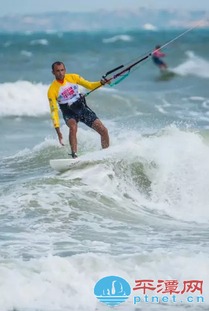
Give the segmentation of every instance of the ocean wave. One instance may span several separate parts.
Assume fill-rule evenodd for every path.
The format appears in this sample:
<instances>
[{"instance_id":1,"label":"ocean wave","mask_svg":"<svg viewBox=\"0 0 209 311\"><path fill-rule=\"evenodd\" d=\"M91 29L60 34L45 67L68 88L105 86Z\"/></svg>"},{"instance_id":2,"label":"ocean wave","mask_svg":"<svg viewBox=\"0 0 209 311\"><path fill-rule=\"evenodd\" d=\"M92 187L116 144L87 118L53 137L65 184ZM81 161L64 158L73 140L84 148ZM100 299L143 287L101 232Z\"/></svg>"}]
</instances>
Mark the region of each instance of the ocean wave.
<instances>
[{"instance_id":1,"label":"ocean wave","mask_svg":"<svg viewBox=\"0 0 209 311\"><path fill-rule=\"evenodd\" d=\"M31 40L30 43L32 45L45 45L45 46L49 44L48 40L46 39L37 39L35 40Z\"/></svg>"},{"instance_id":2,"label":"ocean wave","mask_svg":"<svg viewBox=\"0 0 209 311\"><path fill-rule=\"evenodd\" d=\"M209 62L206 60L196 55L195 54L195 53L191 51L187 51L186 54L186 55L188 59L183 63L174 68L170 69L174 72L182 76L191 75L204 78L209 78Z\"/></svg>"},{"instance_id":3,"label":"ocean wave","mask_svg":"<svg viewBox=\"0 0 209 311\"><path fill-rule=\"evenodd\" d=\"M128 42L133 40L132 36L128 35L117 35L109 38L105 38L102 40L104 44L105 43L115 43L113 42L121 41Z\"/></svg>"},{"instance_id":4,"label":"ocean wave","mask_svg":"<svg viewBox=\"0 0 209 311\"><path fill-rule=\"evenodd\" d=\"M48 86L41 83L32 83L28 81L18 81L14 83L8 83L10 82L0 84L0 99L1 103L0 110L0 117L11 116L38 116L43 115L47 113L49 114L49 107L48 103L47 94Z\"/></svg>"},{"instance_id":5,"label":"ocean wave","mask_svg":"<svg viewBox=\"0 0 209 311\"><path fill-rule=\"evenodd\" d=\"M183 221L203 223L209 221L209 216L207 207L207 203L209 199L207 190L209 186L207 177L209 173L209 168L205 165L209 156L209 151L208 142L203 141L205 138L196 133L189 131L182 131L175 127L169 127L153 135L140 136L136 133L128 133L129 139L124 141L124 137L116 138L114 144L108 149L97 151L98 147L97 135L90 131L81 128L78 138L80 146L80 152L85 154L82 158L86 160L91 165L73 167L70 171L65 173L64 179L76 180L79 179L96 193L101 191L106 198L110 196L115 196L117 205L120 200L127 200L126 205L130 207L125 211L130 213L131 209L136 213L144 206L149 214L155 211L156 215L166 215L174 219L178 219ZM11 158L5 158L4 163L4 168L15 168L18 175L19 170L26 168L28 174L36 168L38 173L43 169L49 172L49 159L58 158L66 158L69 151L65 148L60 148L57 142L52 140L46 140L46 141L30 150L19 153ZM68 132L67 129L63 131L66 146L68 146ZM91 145L92 152L88 153ZM95 205L100 203L95 200ZM83 188L81 185L81 192Z\"/></svg>"},{"instance_id":6,"label":"ocean wave","mask_svg":"<svg viewBox=\"0 0 209 311\"><path fill-rule=\"evenodd\" d=\"M137 311L139 306L143 306L143 310L147 310L151 311L158 310L162 303L145 302L141 301L137 306L133 304L133 297L136 296L144 297L142 289L137 290L133 290L136 284L136 280L142 279L147 279L154 285L158 284L158 280L177 280L179 289L183 286L183 282L189 280L203 280L203 295L205 302L201 304L196 302L188 304L185 298L189 295L193 297L200 296L200 292L197 287L194 293L188 292L184 294L176 294L175 308L179 310L197 310L207 310L209 294L205 289L209 286L208 282L209 276L208 272L209 268L207 257L204 253L193 254L193 256L187 251L180 253L163 251L161 248L157 250L144 251L140 254L128 255L114 257L104 253L96 254L89 252L85 254L81 254L67 257L61 257L47 253L45 257L31 259L27 261L20 259L6 263L1 266L0 284L1 296L0 305L1 311L15 310L20 311L38 310L43 311L78 311L107 310L107 307L98 302L94 294L94 286L103 276L117 275L127 280L131 287L131 294L125 305L121 305L120 309L124 311ZM146 290L147 299L151 299L153 295L158 296L160 299L167 294L160 292L156 295L156 291ZM174 302L163 303L163 308L167 311L172 311L174 307ZM12 296L8 295L9 289L13 292ZM197 261L199 266L197 274L196 270Z\"/></svg>"}]
</instances>

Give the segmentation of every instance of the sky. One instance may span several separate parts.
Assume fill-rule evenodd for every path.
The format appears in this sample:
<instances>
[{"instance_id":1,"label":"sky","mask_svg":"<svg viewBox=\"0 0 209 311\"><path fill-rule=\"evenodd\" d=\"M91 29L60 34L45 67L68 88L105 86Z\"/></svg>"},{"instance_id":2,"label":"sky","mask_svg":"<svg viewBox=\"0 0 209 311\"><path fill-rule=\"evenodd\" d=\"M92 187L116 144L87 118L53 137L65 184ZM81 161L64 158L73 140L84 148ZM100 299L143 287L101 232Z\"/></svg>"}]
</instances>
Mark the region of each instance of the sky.
<instances>
[{"instance_id":1,"label":"sky","mask_svg":"<svg viewBox=\"0 0 209 311\"><path fill-rule=\"evenodd\" d=\"M60 0L11 0L0 0L0 16L16 14L27 14L57 11L86 12L93 11L101 9L109 10L118 9L130 9L134 10L140 7L150 8L155 9L168 9L197 10L205 10L209 11L209 0L199 0L195 1L191 0Z\"/></svg>"}]
</instances>

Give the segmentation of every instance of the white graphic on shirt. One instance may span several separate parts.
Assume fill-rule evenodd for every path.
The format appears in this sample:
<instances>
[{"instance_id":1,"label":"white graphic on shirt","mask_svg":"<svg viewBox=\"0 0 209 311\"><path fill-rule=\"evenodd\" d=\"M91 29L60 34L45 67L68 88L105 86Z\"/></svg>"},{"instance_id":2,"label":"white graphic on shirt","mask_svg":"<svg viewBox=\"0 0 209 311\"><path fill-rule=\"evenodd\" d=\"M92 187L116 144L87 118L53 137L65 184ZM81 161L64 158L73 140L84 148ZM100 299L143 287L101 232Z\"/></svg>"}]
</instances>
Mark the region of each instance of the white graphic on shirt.
<instances>
[{"instance_id":1,"label":"white graphic on shirt","mask_svg":"<svg viewBox=\"0 0 209 311\"><path fill-rule=\"evenodd\" d=\"M80 98L78 87L78 85L76 84L68 83L61 87L60 86L58 97L58 103L61 104L67 104L65 103L71 104L73 103Z\"/></svg>"}]
</instances>

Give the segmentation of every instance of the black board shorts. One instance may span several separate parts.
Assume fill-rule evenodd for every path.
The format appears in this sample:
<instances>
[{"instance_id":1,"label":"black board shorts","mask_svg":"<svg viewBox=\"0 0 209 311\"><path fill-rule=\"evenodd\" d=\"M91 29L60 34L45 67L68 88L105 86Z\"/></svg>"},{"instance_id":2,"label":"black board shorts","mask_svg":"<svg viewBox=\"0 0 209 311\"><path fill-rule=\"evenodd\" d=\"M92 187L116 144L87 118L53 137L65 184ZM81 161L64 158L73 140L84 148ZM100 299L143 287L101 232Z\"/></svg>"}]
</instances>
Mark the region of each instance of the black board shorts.
<instances>
[{"instance_id":1,"label":"black board shorts","mask_svg":"<svg viewBox=\"0 0 209 311\"><path fill-rule=\"evenodd\" d=\"M97 115L88 107L86 103L85 98L82 98L70 105L66 104L63 104L59 105L61 109L66 125L69 119L73 119L78 123L79 121L82 122L88 126L92 128L92 125L95 120L98 119Z\"/></svg>"},{"instance_id":2,"label":"black board shorts","mask_svg":"<svg viewBox=\"0 0 209 311\"><path fill-rule=\"evenodd\" d=\"M161 66L166 64L159 58L154 56L153 56L152 59L154 63L158 66Z\"/></svg>"}]
</instances>

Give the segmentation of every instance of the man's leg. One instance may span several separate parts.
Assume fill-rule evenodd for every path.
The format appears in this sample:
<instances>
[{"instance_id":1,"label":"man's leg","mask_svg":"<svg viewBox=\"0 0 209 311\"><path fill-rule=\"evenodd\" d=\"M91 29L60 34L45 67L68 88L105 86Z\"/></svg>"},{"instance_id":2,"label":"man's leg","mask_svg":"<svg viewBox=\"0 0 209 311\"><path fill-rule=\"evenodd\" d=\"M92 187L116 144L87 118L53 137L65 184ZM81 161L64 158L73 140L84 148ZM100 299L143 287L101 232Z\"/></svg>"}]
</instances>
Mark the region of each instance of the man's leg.
<instances>
[{"instance_id":1,"label":"man's leg","mask_svg":"<svg viewBox=\"0 0 209 311\"><path fill-rule=\"evenodd\" d=\"M161 60L159 60L159 65L160 69L167 69L167 66L165 62Z\"/></svg>"},{"instance_id":2,"label":"man's leg","mask_svg":"<svg viewBox=\"0 0 209 311\"><path fill-rule=\"evenodd\" d=\"M109 147L109 136L108 131L107 129L99 119L96 119L92 124L92 128L97 132L100 134L101 138L101 145L103 149Z\"/></svg>"},{"instance_id":3,"label":"man's leg","mask_svg":"<svg viewBox=\"0 0 209 311\"><path fill-rule=\"evenodd\" d=\"M69 128L69 141L71 148L72 154L77 153L77 123L75 119L72 118L67 121L67 124Z\"/></svg>"},{"instance_id":4,"label":"man's leg","mask_svg":"<svg viewBox=\"0 0 209 311\"><path fill-rule=\"evenodd\" d=\"M167 66L164 62L160 67L160 69L167 69Z\"/></svg>"}]
</instances>

